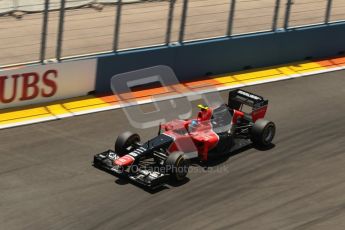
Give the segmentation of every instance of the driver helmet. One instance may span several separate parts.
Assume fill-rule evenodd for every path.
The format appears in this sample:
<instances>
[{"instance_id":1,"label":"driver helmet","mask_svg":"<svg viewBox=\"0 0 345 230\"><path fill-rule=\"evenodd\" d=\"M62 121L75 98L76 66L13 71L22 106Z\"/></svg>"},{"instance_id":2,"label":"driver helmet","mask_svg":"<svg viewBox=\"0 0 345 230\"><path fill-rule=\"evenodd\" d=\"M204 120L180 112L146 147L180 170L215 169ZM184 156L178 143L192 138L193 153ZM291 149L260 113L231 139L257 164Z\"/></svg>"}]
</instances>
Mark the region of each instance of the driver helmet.
<instances>
[{"instance_id":1,"label":"driver helmet","mask_svg":"<svg viewBox=\"0 0 345 230\"><path fill-rule=\"evenodd\" d=\"M198 106L201 110L202 111L208 110L209 107L201 104L198 105Z\"/></svg>"},{"instance_id":2,"label":"driver helmet","mask_svg":"<svg viewBox=\"0 0 345 230\"><path fill-rule=\"evenodd\" d=\"M198 121L206 121L211 119L212 115L212 109L211 109L207 106L200 104L198 106L201 110L200 112L199 110L198 117Z\"/></svg>"}]
</instances>

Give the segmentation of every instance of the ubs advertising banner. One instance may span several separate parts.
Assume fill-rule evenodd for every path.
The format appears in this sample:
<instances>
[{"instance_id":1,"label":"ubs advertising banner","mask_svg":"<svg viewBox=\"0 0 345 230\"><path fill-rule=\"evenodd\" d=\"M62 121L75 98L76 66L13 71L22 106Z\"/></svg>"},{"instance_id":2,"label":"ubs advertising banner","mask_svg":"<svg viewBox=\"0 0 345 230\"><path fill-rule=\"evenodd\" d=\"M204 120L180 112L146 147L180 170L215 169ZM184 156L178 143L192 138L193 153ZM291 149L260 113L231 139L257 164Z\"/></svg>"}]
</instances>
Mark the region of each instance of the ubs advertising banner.
<instances>
[{"instance_id":1,"label":"ubs advertising banner","mask_svg":"<svg viewBox=\"0 0 345 230\"><path fill-rule=\"evenodd\" d=\"M6 70L0 70L0 109L47 102L63 99L86 95L89 92L95 90L95 85L97 61L96 59L89 59L91 60L71 61L44 65L30 66Z\"/></svg>"}]
</instances>

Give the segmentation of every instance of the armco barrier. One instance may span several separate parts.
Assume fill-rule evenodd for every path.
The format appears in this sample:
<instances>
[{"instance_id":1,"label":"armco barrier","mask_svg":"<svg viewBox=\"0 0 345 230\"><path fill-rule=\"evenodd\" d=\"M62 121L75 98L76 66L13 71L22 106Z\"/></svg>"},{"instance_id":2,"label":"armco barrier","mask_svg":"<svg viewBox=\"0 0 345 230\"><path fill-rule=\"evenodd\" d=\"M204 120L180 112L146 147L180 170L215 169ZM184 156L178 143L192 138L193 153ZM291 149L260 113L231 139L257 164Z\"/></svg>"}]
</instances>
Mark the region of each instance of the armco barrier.
<instances>
[{"instance_id":1,"label":"armco barrier","mask_svg":"<svg viewBox=\"0 0 345 230\"><path fill-rule=\"evenodd\" d=\"M336 55L340 52L345 51L345 22L326 25L321 25L270 32L224 38L212 39L203 41L180 44L173 46L128 51L99 57L98 62L96 85L96 92L106 92L110 91L110 78L116 74L137 69L158 65L167 65L172 67L180 81L186 81L194 79L198 77L213 74L221 74L227 72L236 71L252 67L261 67L303 60L307 58L315 58Z\"/></svg>"}]
</instances>

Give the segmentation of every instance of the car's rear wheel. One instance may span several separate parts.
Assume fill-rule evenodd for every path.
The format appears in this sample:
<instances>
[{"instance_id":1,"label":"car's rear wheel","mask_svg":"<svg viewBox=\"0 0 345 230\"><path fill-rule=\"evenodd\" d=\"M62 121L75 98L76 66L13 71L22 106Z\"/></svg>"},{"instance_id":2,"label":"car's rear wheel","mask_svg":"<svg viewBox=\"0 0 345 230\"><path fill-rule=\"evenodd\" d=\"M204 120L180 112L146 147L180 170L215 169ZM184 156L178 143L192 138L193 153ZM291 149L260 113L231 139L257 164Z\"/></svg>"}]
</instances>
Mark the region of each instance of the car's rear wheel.
<instances>
[{"instance_id":1,"label":"car's rear wheel","mask_svg":"<svg viewBox=\"0 0 345 230\"><path fill-rule=\"evenodd\" d=\"M189 161L184 158L183 153L184 152L172 152L168 157L165 163L167 171L172 177L173 179L177 181L181 181L185 179L188 173L189 165Z\"/></svg>"},{"instance_id":2,"label":"car's rear wheel","mask_svg":"<svg viewBox=\"0 0 345 230\"><path fill-rule=\"evenodd\" d=\"M269 147L272 143L273 139L275 135L276 129L275 125L273 122L261 119L259 120L257 120L253 125L251 131L251 139L254 144L259 146L262 147Z\"/></svg>"},{"instance_id":3,"label":"car's rear wheel","mask_svg":"<svg viewBox=\"0 0 345 230\"><path fill-rule=\"evenodd\" d=\"M129 132L130 131L126 131L118 136L115 142L115 151L118 155L122 156L127 154L130 150L130 147L132 147L140 142L140 137L138 134Z\"/></svg>"}]
</instances>

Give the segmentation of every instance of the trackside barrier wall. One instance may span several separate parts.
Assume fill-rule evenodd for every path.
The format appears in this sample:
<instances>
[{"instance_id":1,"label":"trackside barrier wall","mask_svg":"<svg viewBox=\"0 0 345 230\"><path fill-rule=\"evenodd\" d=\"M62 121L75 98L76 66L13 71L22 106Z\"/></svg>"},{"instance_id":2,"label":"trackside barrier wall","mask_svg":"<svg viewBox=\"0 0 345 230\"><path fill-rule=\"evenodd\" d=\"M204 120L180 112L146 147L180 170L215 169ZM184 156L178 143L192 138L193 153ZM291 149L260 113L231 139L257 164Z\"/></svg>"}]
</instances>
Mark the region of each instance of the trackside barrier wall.
<instances>
[{"instance_id":1,"label":"trackside barrier wall","mask_svg":"<svg viewBox=\"0 0 345 230\"><path fill-rule=\"evenodd\" d=\"M27 66L10 69L0 70L0 109L48 102L80 96L87 95L89 91L94 91L95 87L95 81L97 61L96 59L87 59L89 60L68 61L60 63L41 65L37 65Z\"/></svg>"},{"instance_id":2,"label":"trackside barrier wall","mask_svg":"<svg viewBox=\"0 0 345 230\"><path fill-rule=\"evenodd\" d=\"M62 62L53 64L24 66L8 69L0 69L0 109L48 102L85 95L89 92L96 90L97 93L110 92L110 80L112 76L121 73L157 65L166 65L172 68L181 82L188 81L208 75L213 75L242 70L246 68L255 68L283 64L296 61L300 61L307 58L319 58L336 55L345 51L345 23L334 23L336 24L323 25L247 35L213 39L174 45L174 46L141 49L81 59L66 60Z\"/></svg>"},{"instance_id":3,"label":"trackside barrier wall","mask_svg":"<svg viewBox=\"0 0 345 230\"><path fill-rule=\"evenodd\" d=\"M345 51L345 22L331 24L297 28L272 32L258 33L254 34L206 40L181 44L177 44L173 46L142 49L116 53L99 57L97 70L96 89L97 92L110 92L110 78L116 74L157 65L169 65L175 72L180 81L187 81L192 80L201 76L219 74L251 68L263 67L268 66L303 60L309 58L318 58L336 55Z\"/></svg>"}]
</instances>

